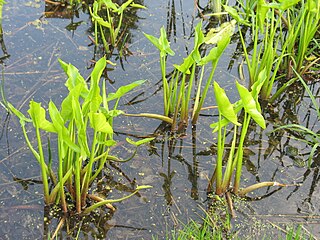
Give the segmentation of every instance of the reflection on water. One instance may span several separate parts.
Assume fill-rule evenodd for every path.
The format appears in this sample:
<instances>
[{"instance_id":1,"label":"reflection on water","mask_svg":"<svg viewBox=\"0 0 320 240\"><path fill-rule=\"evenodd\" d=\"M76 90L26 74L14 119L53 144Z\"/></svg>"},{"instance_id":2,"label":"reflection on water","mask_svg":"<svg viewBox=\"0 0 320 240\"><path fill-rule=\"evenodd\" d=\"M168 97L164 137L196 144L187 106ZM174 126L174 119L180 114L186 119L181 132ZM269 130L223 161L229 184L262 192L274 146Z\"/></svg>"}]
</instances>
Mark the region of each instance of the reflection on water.
<instances>
[{"instance_id":1,"label":"reflection on water","mask_svg":"<svg viewBox=\"0 0 320 240\"><path fill-rule=\"evenodd\" d=\"M136 184L151 184L153 188L122 203L115 204L116 212L103 207L87 217L73 216L63 223L59 237L64 238L68 234L85 238L134 239L151 239L152 234L164 237L166 229L182 226L180 222L184 223L202 213L198 206L207 207L207 184L215 163L216 148L209 124L214 121L216 112L211 109L201 116L197 126L187 128L184 132L173 135L158 120L129 118L124 116L115 124L116 135L120 143L112 152L121 154L125 147L124 141L126 136L157 136L156 140L149 145L139 150L137 157L127 164L112 164L105 170L104 177L96 183L97 191L104 197L115 198L133 190ZM5 93L8 100L24 110L29 99L33 98L45 102L49 99L59 101L65 92L63 85L65 79L57 63L58 57L77 66L84 75L89 72L90 64L106 53L101 45L95 46L88 36L93 37L93 28L88 12L87 5L75 5L71 8L65 5L47 2L38 9L24 6L22 0L8 2L4 7L4 17L0 35ZM301 159L306 162L311 150L309 145L295 139L304 137L298 133L287 131L271 132L280 125L292 123L302 124L315 132L319 131L318 121L303 88L296 83L272 105L264 105L263 109L268 122L268 129L262 132L253 124L249 130L245 148L244 186L263 181L276 181L296 185L283 189L271 188L261 189L248 197L250 207L236 210L242 218L250 218L254 215L262 221L287 222L313 222L307 227L316 234L319 223L319 198L320 194L319 177L320 152L316 151L310 169L298 165L295 161ZM146 84L119 104L125 112L162 112L161 99L161 78L157 60L158 55L141 33L145 31L155 36L162 25L166 26L167 33L178 56L173 61L187 55L193 33L192 27L198 16L200 11L209 11L207 6L195 6L193 1L169 0L164 2L158 1L146 2L148 10L127 12L122 31L125 39L123 51L115 49L110 56L111 60L119 64L107 70L106 75L113 83L109 85L116 88L137 79L147 79ZM39 170L36 162L25 147L17 120L10 118L1 105L0 196L0 234L4 239L33 238L52 235L63 218L58 211L43 207ZM234 37L226 58L218 65L216 80L221 82L231 91L229 83L234 81L241 58L238 45L239 39ZM30 22L45 18L49 24L43 24L42 29L36 29ZM319 91L319 84L315 81L310 87L316 96ZM214 105L212 93L206 106ZM220 23L213 19L206 28ZM227 70L231 55L234 66ZM173 69L170 61L168 72ZM143 5L144 1L136 2Z\"/></svg>"}]
</instances>

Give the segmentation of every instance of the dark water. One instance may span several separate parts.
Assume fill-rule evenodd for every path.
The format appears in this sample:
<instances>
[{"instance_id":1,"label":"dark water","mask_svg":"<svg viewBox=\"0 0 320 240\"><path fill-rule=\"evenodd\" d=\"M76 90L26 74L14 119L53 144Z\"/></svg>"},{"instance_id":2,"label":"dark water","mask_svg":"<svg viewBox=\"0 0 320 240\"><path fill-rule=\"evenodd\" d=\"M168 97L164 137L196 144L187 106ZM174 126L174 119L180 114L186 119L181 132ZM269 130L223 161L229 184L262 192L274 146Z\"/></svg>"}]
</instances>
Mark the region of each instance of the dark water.
<instances>
[{"instance_id":1,"label":"dark water","mask_svg":"<svg viewBox=\"0 0 320 240\"><path fill-rule=\"evenodd\" d=\"M200 207L207 209L207 183L214 166L214 141L209 124L213 122L215 111L208 111L205 116L201 116L196 128L187 130L186 137L172 138L165 132L160 132L154 145L141 147L136 158L125 164L110 167L111 177L104 182L115 189L109 197L114 198L127 194L130 182L134 180L139 184L148 184L154 187L126 201L116 204L117 211L111 214L101 209L98 215L81 223L80 238L137 239L151 239L152 235L164 238L166 230L181 227L192 218L197 219L204 214ZM294 140L290 134L269 134L276 124L299 123L311 128L316 132L319 128L314 112L310 107L310 101L303 89L296 87L281 97L276 107L266 109L265 114L269 128L263 132L259 129L252 128L248 139L242 186L246 186L260 181L276 181L288 184L302 184L281 189L275 188L262 189L251 194L252 200L239 209L238 216L244 226L239 227L240 234L245 235L254 233L267 234L270 223L278 225L302 224L315 236L320 236L320 211L319 160L316 156L311 169L295 164L300 159L306 161L311 148L304 143ZM67 13L60 14L60 18L50 15L43 2L14 0L4 6L3 21L4 41L9 57L4 60L2 66L6 99L25 111L30 99L43 102L44 106L51 99L59 103L66 93L64 85L65 77L56 59L60 58L75 65L85 77L90 73L91 60L100 58L101 52L92 45L88 35L92 35L92 28L89 15L79 10L79 15L70 19ZM171 2L149 1L143 3L149 8L133 14L134 24L129 26L130 36L128 48L132 54L120 60L116 53L110 58L118 65L107 73L111 83L108 88L113 89L139 79L147 79L146 83L122 100L120 109L130 113L149 112L161 114L163 110L160 86L160 72L158 60L158 53L144 37L143 32L158 36L160 27L164 25L170 30L169 38L176 55L168 59L170 69L173 63L180 63L181 59L192 46L192 29L199 19L193 1L176 1ZM0 173L0 239L38 239L49 231L53 233L58 221L47 214L52 224L44 224L44 209L41 184L35 180L40 180L39 168L36 161L26 148L18 120L7 116L5 111L1 106ZM126 157L127 144L122 144L127 136L145 136L153 134L158 129L160 122L156 120L121 117L114 123L120 145L112 151ZM215 79L228 89L228 94L233 101L237 100L237 95L232 91L241 59L236 59L233 67L228 69L230 57L236 49L235 41L228 48L216 71ZM205 105L214 105L212 90ZM318 93L319 87L316 81L311 87L316 96ZM79 227L70 222L70 231L77 232ZM63 227L61 234L65 236L67 229ZM133 99L137 104L128 105ZM239 220L234 222L235 227L239 224ZM18 181L25 178L30 181ZM70 30L73 26L76 30Z\"/></svg>"}]
</instances>

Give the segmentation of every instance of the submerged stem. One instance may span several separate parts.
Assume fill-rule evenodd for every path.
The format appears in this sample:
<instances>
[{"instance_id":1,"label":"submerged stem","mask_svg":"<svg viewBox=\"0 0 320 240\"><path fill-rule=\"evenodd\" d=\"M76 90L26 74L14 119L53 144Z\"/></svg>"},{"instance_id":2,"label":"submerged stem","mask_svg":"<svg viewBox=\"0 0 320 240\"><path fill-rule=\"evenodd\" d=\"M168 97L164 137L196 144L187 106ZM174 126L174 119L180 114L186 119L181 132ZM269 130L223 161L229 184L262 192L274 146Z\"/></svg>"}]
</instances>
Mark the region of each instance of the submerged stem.
<instances>
[{"instance_id":1,"label":"submerged stem","mask_svg":"<svg viewBox=\"0 0 320 240\"><path fill-rule=\"evenodd\" d=\"M262 183L258 183L245 188L239 191L238 194L240 196L244 196L248 193L260 188L264 187L277 186L281 187L285 187L287 186L286 184L282 184L277 182L260 182Z\"/></svg>"},{"instance_id":2,"label":"submerged stem","mask_svg":"<svg viewBox=\"0 0 320 240\"><path fill-rule=\"evenodd\" d=\"M133 196L137 193L142 189L151 188L151 186L140 186L135 189L135 191L128 195L118 199L107 199L99 202L85 209L83 213L86 214L87 214L92 211L99 207L104 205L113 203L122 201L127 199Z\"/></svg>"}]
</instances>

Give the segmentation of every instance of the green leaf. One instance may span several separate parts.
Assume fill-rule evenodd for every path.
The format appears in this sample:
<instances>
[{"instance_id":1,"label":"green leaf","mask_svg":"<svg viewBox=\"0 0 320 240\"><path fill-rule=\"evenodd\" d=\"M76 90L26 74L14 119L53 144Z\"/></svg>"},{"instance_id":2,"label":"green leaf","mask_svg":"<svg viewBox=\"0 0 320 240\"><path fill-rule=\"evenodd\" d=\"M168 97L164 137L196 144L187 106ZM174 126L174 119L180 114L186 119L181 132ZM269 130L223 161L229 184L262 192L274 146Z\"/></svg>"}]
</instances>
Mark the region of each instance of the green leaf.
<instances>
[{"instance_id":1,"label":"green leaf","mask_svg":"<svg viewBox=\"0 0 320 240\"><path fill-rule=\"evenodd\" d=\"M149 142L155 139L156 138L145 138L141 140L137 141L133 141L132 139L128 138L126 138L126 141L131 144L137 147L141 145Z\"/></svg>"},{"instance_id":2,"label":"green leaf","mask_svg":"<svg viewBox=\"0 0 320 240\"><path fill-rule=\"evenodd\" d=\"M204 43L204 35L202 31L202 22L200 22L196 25L195 30L194 47L194 49L198 49L200 45Z\"/></svg>"},{"instance_id":3,"label":"green leaf","mask_svg":"<svg viewBox=\"0 0 320 240\"><path fill-rule=\"evenodd\" d=\"M34 101L30 101L30 107L28 111L29 114L31 118L35 128L39 128L44 130L48 132L56 132L56 130L53 124L46 119L46 112L44 108L40 106L42 105L41 104Z\"/></svg>"},{"instance_id":4,"label":"green leaf","mask_svg":"<svg viewBox=\"0 0 320 240\"><path fill-rule=\"evenodd\" d=\"M257 5L257 13L258 25L260 29L261 32L264 32L264 26L267 13L269 11L269 7L265 5L265 0L258 0Z\"/></svg>"},{"instance_id":5,"label":"green leaf","mask_svg":"<svg viewBox=\"0 0 320 240\"><path fill-rule=\"evenodd\" d=\"M212 61L212 63L219 60L226 47L227 47L230 41L230 37L229 37L221 39L219 42L218 42L216 47L212 48L209 53L209 54L202 58L198 64L198 65L203 66L201 65L205 65L209 62Z\"/></svg>"},{"instance_id":6,"label":"green leaf","mask_svg":"<svg viewBox=\"0 0 320 240\"><path fill-rule=\"evenodd\" d=\"M252 91L252 95L255 100L257 101L257 100L259 96L260 91L265 82L267 78L267 73L266 68L263 68L263 70L259 72L257 81L253 82L255 83L251 86Z\"/></svg>"},{"instance_id":7,"label":"green leaf","mask_svg":"<svg viewBox=\"0 0 320 240\"><path fill-rule=\"evenodd\" d=\"M146 38L160 51L162 50L161 45L160 47L159 39L151 35L144 33L143 33Z\"/></svg>"},{"instance_id":8,"label":"green leaf","mask_svg":"<svg viewBox=\"0 0 320 240\"><path fill-rule=\"evenodd\" d=\"M184 58L184 60L182 64L181 65L173 64L173 66L181 72L185 74L190 74L190 70L189 70L192 65L194 62L194 61L191 55L190 55L186 58Z\"/></svg>"},{"instance_id":9,"label":"green leaf","mask_svg":"<svg viewBox=\"0 0 320 240\"><path fill-rule=\"evenodd\" d=\"M97 61L93 70L91 74L91 84L98 85L99 82L102 74L106 66L106 64L107 62L105 57L102 57Z\"/></svg>"},{"instance_id":10,"label":"green leaf","mask_svg":"<svg viewBox=\"0 0 320 240\"><path fill-rule=\"evenodd\" d=\"M300 2L300 0L282 0L278 2L281 2L279 3L270 3L266 4L266 7L270 8L274 8L279 9L283 11L284 11ZM313 2L315 1L307 1L308 3Z\"/></svg>"},{"instance_id":11,"label":"green leaf","mask_svg":"<svg viewBox=\"0 0 320 240\"><path fill-rule=\"evenodd\" d=\"M70 92L76 87L80 84L83 86L81 90L80 94L82 98L86 98L88 94L89 91L85 80L84 79L80 74L78 69L74 66L72 64L68 64L64 62L60 59L58 59L60 65L65 72L67 74L68 78L65 84L69 91Z\"/></svg>"},{"instance_id":12,"label":"green leaf","mask_svg":"<svg viewBox=\"0 0 320 240\"><path fill-rule=\"evenodd\" d=\"M108 123L104 114L102 113L97 113L91 112L90 114L89 112L90 124L91 126L95 131L100 132L106 133L109 134L113 133L113 130L109 123Z\"/></svg>"},{"instance_id":13,"label":"green leaf","mask_svg":"<svg viewBox=\"0 0 320 240\"><path fill-rule=\"evenodd\" d=\"M160 53L163 58L166 54L168 54L172 56L176 55L175 54L171 48L170 49L170 44L168 40L167 41L167 37L166 32L164 27L161 27L160 32L160 34L159 43L162 49L162 51Z\"/></svg>"},{"instance_id":14,"label":"green leaf","mask_svg":"<svg viewBox=\"0 0 320 240\"><path fill-rule=\"evenodd\" d=\"M206 44L216 44L222 40L228 38L229 38L233 35L235 28L236 20L232 20L229 22L222 23L220 27L210 29L204 40Z\"/></svg>"},{"instance_id":15,"label":"green leaf","mask_svg":"<svg viewBox=\"0 0 320 240\"><path fill-rule=\"evenodd\" d=\"M95 1L93 4L93 12L89 6L89 8L90 14L92 18L93 21L95 21L101 25L110 29L111 28L111 24L109 22L105 21L104 20L104 19L99 16L97 12L98 12L99 6L98 2Z\"/></svg>"},{"instance_id":16,"label":"green leaf","mask_svg":"<svg viewBox=\"0 0 320 240\"><path fill-rule=\"evenodd\" d=\"M125 86L121 86L115 93L112 93L108 94L107 101L109 101L120 98L130 91L138 86L139 86L145 82L145 80L139 80Z\"/></svg>"},{"instance_id":17,"label":"green leaf","mask_svg":"<svg viewBox=\"0 0 320 240\"><path fill-rule=\"evenodd\" d=\"M236 82L236 85L241 99L244 106L245 110L254 120L260 127L264 129L266 128L266 124L264 119L260 112L258 110L256 102L251 93L248 89Z\"/></svg>"},{"instance_id":18,"label":"green leaf","mask_svg":"<svg viewBox=\"0 0 320 240\"><path fill-rule=\"evenodd\" d=\"M242 125L237 121L237 116L234 110L233 105L229 100L224 90L224 89L221 88L217 82L214 82L214 89L215 97L218 107L219 111L224 118L225 118L234 124L238 126Z\"/></svg>"},{"instance_id":19,"label":"green leaf","mask_svg":"<svg viewBox=\"0 0 320 240\"><path fill-rule=\"evenodd\" d=\"M61 106L61 115L64 120L71 120L74 111L72 105L72 100L75 99L79 102L79 98L83 88L83 85L80 83L72 89L69 93L67 97L62 101Z\"/></svg>"},{"instance_id":20,"label":"green leaf","mask_svg":"<svg viewBox=\"0 0 320 240\"><path fill-rule=\"evenodd\" d=\"M202 31L202 22L199 22L195 28L194 48L190 54L190 55L197 64L201 59L201 55L199 51L199 47L204 43L204 35Z\"/></svg>"},{"instance_id":21,"label":"green leaf","mask_svg":"<svg viewBox=\"0 0 320 240\"><path fill-rule=\"evenodd\" d=\"M144 33L145 37L153 44L156 46L160 53L161 58L162 57L164 57L168 54L172 56L175 54L171 48L169 42L168 43L166 32L164 27L161 27L160 31L160 35L159 39L151 35Z\"/></svg>"},{"instance_id":22,"label":"green leaf","mask_svg":"<svg viewBox=\"0 0 320 240\"><path fill-rule=\"evenodd\" d=\"M148 8L143 5L139 4L137 4L133 2L133 4L132 2L130 6L135 8L146 9Z\"/></svg>"},{"instance_id":23,"label":"green leaf","mask_svg":"<svg viewBox=\"0 0 320 240\"><path fill-rule=\"evenodd\" d=\"M128 0L122 4L115 12L117 12L119 14L123 13L123 11L134 1L132 0Z\"/></svg>"},{"instance_id":24,"label":"green leaf","mask_svg":"<svg viewBox=\"0 0 320 240\"><path fill-rule=\"evenodd\" d=\"M118 5L112 2L112 0L102 0L102 2L107 6L105 7L110 8L115 11L118 9ZM96 4L96 1L95 2Z\"/></svg>"},{"instance_id":25,"label":"green leaf","mask_svg":"<svg viewBox=\"0 0 320 240\"><path fill-rule=\"evenodd\" d=\"M320 6L318 1L312 0L311 1L307 1L306 7L307 11L309 11L313 13L317 14L317 18L319 18L319 10ZM295 0L297 1L299 0Z\"/></svg>"},{"instance_id":26,"label":"green leaf","mask_svg":"<svg viewBox=\"0 0 320 240\"><path fill-rule=\"evenodd\" d=\"M236 9L227 5L223 5L226 12L228 12L229 15L235 19L238 23L243 24L249 26L249 25L248 21L245 20L241 18Z\"/></svg>"},{"instance_id":27,"label":"green leaf","mask_svg":"<svg viewBox=\"0 0 320 240\"><path fill-rule=\"evenodd\" d=\"M99 84L101 76L106 66L106 60L104 56L103 58L102 58L96 62L95 66L91 74L91 78L90 87L89 93L83 104L83 114L86 115L89 111L90 108L90 112L97 112L102 102L102 97L100 93L100 89Z\"/></svg>"},{"instance_id":28,"label":"green leaf","mask_svg":"<svg viewBox=\"0 0 320 240\"><path fill-rule=\"evenodd\" d=\"M109 111L105 110L107 109L101 108L101 110L105 115L107 119L111 117L112 118L116 117L122 114L123 114L125 113L121 110L114 109Z\"/></svg>"},{"instance_id":29,"label":"green leaf","mask_svg":"<svg viewBox=\"0 0 320 240\"><path fill-rule=\"evenodd\" d=\"M66 74L67 74L68 68L68 64L62 60L58 58L58 60L62 69L63 69Z\"/></svg>"},{"instance_id":30,"label":"green leaf","mask_svg":"<svg viewBox=\"0 0 320 240\"><path fill-rule=\"evenodd\" d=\"M90 155L90 151L88 145L86 130L87 130L87 126L85 122L84 123L84 118L82 112L81 106L80 105L79 100L73 97L72 100L71 104L72 106L72 118L74 119L77 130L78 140L78 144L80 147L81 151L81 155L84 159L88 156Z\"/></svg>"},{"instance_id":31,"label":"green leaf","mask_svg":"<svg viewBox=\"0 0 320 240\"><path fill-rule=\"evenodd\" d=\"M218 47L213 47L215 48L212 48L208 54L201 59L198 63L198 65L202 66L205 65L210 62L218 59L219 54L218 53Z\"/></svg>"},{"instance_id":32,"label":"green leaf","mask_svg":"<svg viewBox=\"0 0 320 240\"><path fill-rule=\"evenodd\" d=\"M258 100L259 98L259 94L262 87L267 79L267 72L265 67L259 74L258 77L257 81L251 86L252 91L251 93L255 101L257 106L257 109L260 113L261 111L261 109L260 104Z\"/></svg>"},{"instance_id":33,"label":"green leaf","mask_svg":"<svg viewBox=\"0 0 320 240\"><path fill-rule=\"evenodd\" d=\"M112 146L116 145L117 142L114 140L108 140L104 141L98 140L98 144L102 144L108 147L112 147Z\"/></svg>"},{"instance_id":34,"label":"green leaf","mask_svg":"<svg viewBox=\"0 0 320 240\"><path fill-rule=\"evenodd\" d=\"M76 152L80 152L80 148L70 139L70 135L68 130L65 126L64 120L61 115L55 104L51 101L49 103L49 111L50 117L55 128L57 132L59 137L59 141L61 141L67 144L72 150ZM62 153L62 157L65 157L66 153L66 149L63 148L61 149Z\"/></svg>"},{"instance_id":35,"label":"green leaf","mask_svg":"<svg viewBox=\"0 0 320 240\"><path fill-rule=\"evenodd\" d=\"M203 21L199 22L196 26L194 30L195 31L194 44L194 50L199 50L199 48L204 42L204 34L202 30L202 22Z\"/></svg>"},{"instance_id":36,"label":"green leaf","mask_svg":"<svg viewBox=\"0 0 320 240\"><path fill-rule=\"evenodd\" d=\"M20 119L20 124L24 126L25 124L25 122L32 122L32 119L27 118L27 117L14 107L11 103L7 102L8 106L10 111Z\"/></svg>"}]
</instances>

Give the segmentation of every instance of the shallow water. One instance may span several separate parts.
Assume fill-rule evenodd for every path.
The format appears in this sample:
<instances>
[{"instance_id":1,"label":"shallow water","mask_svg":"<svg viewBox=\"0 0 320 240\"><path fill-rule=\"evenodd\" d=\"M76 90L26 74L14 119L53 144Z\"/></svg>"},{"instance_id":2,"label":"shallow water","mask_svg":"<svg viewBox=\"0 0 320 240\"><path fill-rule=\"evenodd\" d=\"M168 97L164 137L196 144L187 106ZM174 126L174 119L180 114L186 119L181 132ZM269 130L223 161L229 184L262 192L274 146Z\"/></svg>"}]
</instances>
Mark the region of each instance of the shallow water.
<instances>
[{"instance_id":1,"label":"shallow water","mask_svg":"<svg viewBox=\"0 0 320 240\"><path fill-rule=\"evenodd\" d=\"M103 210L86 224L82 222L80 234L81 238L136 239L150 239L152 235L164 238L166 230L181 227L191 218L197 218L204 213L199 207L206 209L208 204L206 191L208 179L212 173L214 164L214 141L209 124L214 121L214 111L208 111L206 116L201 116L196 128L188 128L185 136L174 140L165 132L160 132L156 142L152 145L141 147L133 160L118 167L110 167L112 177L104 180L106 184L117 189L108 197L115 198L127 193L131 181L135 180L137 184L148 184L154 187L126 201L116 204L117 211L112 215ZM281 135L269 132L278 124L291 123L304 123L316 132L319 127L315 117L315 111L310 110L310 101L302 89L295 88L292 92L288 91L275 107L265 112L268 124L267 130L263 131L253 126L248 139L245 164L242 185L248 185L262 181L276 181L289 184L302 184L281 189L275 188L262 189L251 194L252 200L237 214L243 225L250 225L251 228L239 226L240 235L255 234L268 234L263 225L301 223L314 235L320 237L320 210L319 161L317 157L310 171L304 166L295 164L295 158L301 158L306 161L311 148L293 139L290 134ZM59 103L66 93L64 85L65 77L57 61L58 57L76 66L85 77L90 73L90 60L99 58L101 53L91 45L87 34L92 34L88 15L79 10L79 16L73 19L44 17L45 7L43 2L31 1L27 3L21 0L10 1L4 6L3 17L4 42L9 55L3 62L3 72L5 93L7 100L25 111L31 98L46 103L51 99ZM147 79L146 83L122 100L120 109L130 113L147 112L162 113L162 101L159 81L161 77L158 60L158 53L143 35L143 32L158 36L159 28L175 16L176 20L169 39L176 55L168 59L169 68L174 63L180 63L181 59L192 46L192 28L198 20L193 1L182 1L174 1L175 13L172 17L172 2L148 1L143 2L149 9L137 11L134 27L130 28L130 40L128 47L132 54L121 62L115 54L111 59L118 64L108 75L111 83L108 88L113 89L139 79ZM41 184L34 180L40 180L39 168L36 161L26 148L18 120L14 117L7 117L5 110L0 107L2 119L0 147L0 235L5 239L37 239L48 231L53 232L58 221L54 218L50 224L44 223L44 209ZM156 120L121 117L115 122L115 130L120 143L112 152L126 157L125 151L128 146L122 143L127 135L144 136L153 134L159 126L160 122ZM232 43L228 48L216 71L215 79L228 89L228 94L234 102L238 96L232 91L241 59L236 59L233 67L228 69L229 60L236 48L236 43ZM79 23L75 31L70 31L65 28L72 22ZM214 105L212 91L205 106ZM313 89L314 94L318 96L319 85L315 82ZM298 156L287 153L293 147L298 150ZM79 226L75 226L74 232L78 232ZM64 227L62 234L65 236L67 231ZM128 105L133 99L137 103ZM310 120L305 118L310 112ZM29 179L22 182L16 179ZM262 223L255 227L253 223Z\"/></svg>"}]
</instances>

